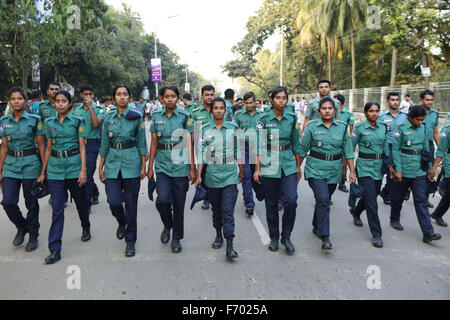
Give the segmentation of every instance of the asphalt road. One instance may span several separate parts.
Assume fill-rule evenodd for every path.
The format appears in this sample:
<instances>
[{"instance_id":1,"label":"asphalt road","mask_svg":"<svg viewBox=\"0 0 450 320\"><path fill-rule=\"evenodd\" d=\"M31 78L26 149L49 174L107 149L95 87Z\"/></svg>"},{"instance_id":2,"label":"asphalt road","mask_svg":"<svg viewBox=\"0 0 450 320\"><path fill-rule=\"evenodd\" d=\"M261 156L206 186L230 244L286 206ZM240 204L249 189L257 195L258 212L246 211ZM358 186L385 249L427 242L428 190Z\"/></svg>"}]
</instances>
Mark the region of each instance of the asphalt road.
<instances>
[{"instance_id":1,"label":"asphalt road","mask_svg":"<svg viewBox=\"0 0 450 320\"><path fill-rule=\"evenodd\" d=\"M307 183L302 180L298 188L299 196L296 222L292 237L297 252L291 256L285 253L283 245L276 254L267 249L268 240L264 203L257 203L255 216L251 219L246 215L241 192L235 210L236 231L235 248L240 256L233 262L225 260L225 248L216 251L210 247L215 235L212 225L211 211L202 211L200 203L190 212L189 206L193 196L193 187L189 191L185 215L185 238L182 242L184 252L173 255L169 245L163 245L159 240L162 224L154 203L147 198L147 180L141 186L138 213L138 230L137 255L133 258L124 257L125 243L115 238L117 225L108 208L103 184L97 182L101 191L100 204L94 207L91 215L92 241L81 243L81 228L74 204L70 204L66 210L62 252L62 260L54 265L44 265L44 259L48 255L47 238L51 220L51 210L47 202L48 198L40 200L40 241L38 251L26 253L23 246L16 248L11 245L16 231L4 212L0 216L0 299L172 299L216 300L277 299L450 299L450 229L435 225L436 232L442 233L443 239L430 245L422 242L422 235L416 218L412 199L405 204L402 215L403 233L389 227L389 208L379 199L379 213L383 230L384 249L373 248L365 214L363 218L364 228L354 227L347 205L348 195L338 191L334 194L331 215L331 240L334 246L331 252L323 252L320 248L321 242L312 233L311 223L314 207L314 197ZM80 271L80 289L73 289L73 268ZM436 206L440 199L438 195L430 201ZM380 286L376 286L375 278L381 282ZM23 198L19 204L24 209Z\"/></svg>"}]
</instances>

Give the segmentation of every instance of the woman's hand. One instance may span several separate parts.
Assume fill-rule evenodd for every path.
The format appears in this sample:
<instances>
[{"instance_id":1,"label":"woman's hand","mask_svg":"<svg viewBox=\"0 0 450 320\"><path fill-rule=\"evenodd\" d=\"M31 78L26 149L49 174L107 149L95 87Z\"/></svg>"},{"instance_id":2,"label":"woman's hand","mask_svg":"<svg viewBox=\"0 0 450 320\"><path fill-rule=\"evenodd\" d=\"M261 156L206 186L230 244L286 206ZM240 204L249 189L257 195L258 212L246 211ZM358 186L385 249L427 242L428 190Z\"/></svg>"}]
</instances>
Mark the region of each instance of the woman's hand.
<instances>
[{"instance_id":1,"label":"woman's hand","mask_svg":"<svg viewBox=\"0 0 450 320\"><path fill-rule=\"evenodd\" d=\"M254 181L259 184L261 184L261 181L260 183L259 179L261 176L261 171L259 170L255 170L253 177Z\"/></svg>"},{"instance_id":2,"label":"woman's hand","mask_svg":"<svg viewBox=\"0 0 450 320\"><path fill-rule=\"evenodd\" d=\"M398 183L402 182L402 172L395 172L394 176Z\"/></svg>"},{"instance_id":3,"label":"woman's hand","mask_svg":"<svg viewBox=\"0 0 450 320\"><path fill-rule=\"evenodd\" d=\"M349 177L350 183L356 183L357 181L356 172L353 170L350 171L350 175Z\"/></svg>"},{"instance_id":4,"label":"woman's hand","mask_svg":"<svg viewBox=\"0 0 450 320\"><path fill-rule=\"evenodd\" d=\"M84 186L86 184L87 178L86 170L84 169L83 168L80 172L78 179L78 183L80 188Z\"/></svg>"},{"instance_id":5,"label":"woman's hand","mask_svg":"<svg viewBox=\"0 0 450 320\"><path fill-rule=\"evenodd\" d=\"M37 180L37 182L41 184L42 186L45 180L46 179L45 174L41 173L41 174Z\"/></svg>"},{"instance_id":6,"label":"woman's hand","mask_svg":"<svg viewBox=\"0 0 450 320\"><path fill-rule=\"evenodd\" d=\"M104 171L102 167L100 167L99 170L99 178L102 183L104 183L105 178L104 175Z\"/></svg>"},{"instance_id":7,"label":"woman's hand","mask_svg":"<svg viewBox=\"0 0 450 320\"><path fill-rule=\"evenodd\" d=\"M429 181L433 181L432 182L434 181L435 171L434 169L429 169L427 173Z\"/></svg>"},{"instance_id":8,"label":"woman's hand","mask_svg":"<svg viewBox=\"0 0 450 320\"><path fill-rule=\"evenodd\" d=\"M201 175L198 175L195 183L195 184L197 188L200 184L201 186L202 180Z\"/></svg>"},{"instance_id":9,"label":"woman's hand","mask_svg":"<svg viewBox=\"0 0 450 320\"><path fill-rule=\"evenodd\" d=\"M146 171L144 166L141 170L140 177L141 180L145 179L146 175Z\"/></svg>"},{"instance_id":10,"label":"woman's hand","mask_svg":"<svg viewBox=\"0 0 450 320\"><path fill-rule=\"evenodd\" d=\"M390 178L393 179L395 178L395 171L393 167L391 165L389 168Z\"/></svg>"},{"instance_id":11,"label":"woman's hand","mask_svg":"<svg viewBox=\"0 0 450 320\"><path fill-rule=\"evenodd\" d=\"M149 168L147 174L147 178L150 180L154 179L154 172L153 168Z\"/></svg>"},{"instance_id":12,"label":"woman's hand","mask_svg":"<svg viewBox=\"0 0 450 320\"><path fill-rule=\"evenodd\" d=\"M244 172L243 168L240 167L239 170L239 183L242 183L244 179Z\"/></svg>"},{"instance_id":13,"label":"woman's hand","mask_svg":"<svg viewBox=\"0 0 450 320\"><path fill-rule=\"evenodd\" d=\"M302 172L300 167L297 167L297 182L299 182L301 180L302 176Z\"/></svg>"},{"instance_id":14,"label":"woman's hand","mask_svg":"<svg viewBox=\"0 0 450 320\"><path fill-rule=\"evenodd\" d=\"M190 181L192 185L196 183L197 177L197 173L195 169L196 168L191 168L190 171L189 175Z\"/></svg>"}]
</instances>

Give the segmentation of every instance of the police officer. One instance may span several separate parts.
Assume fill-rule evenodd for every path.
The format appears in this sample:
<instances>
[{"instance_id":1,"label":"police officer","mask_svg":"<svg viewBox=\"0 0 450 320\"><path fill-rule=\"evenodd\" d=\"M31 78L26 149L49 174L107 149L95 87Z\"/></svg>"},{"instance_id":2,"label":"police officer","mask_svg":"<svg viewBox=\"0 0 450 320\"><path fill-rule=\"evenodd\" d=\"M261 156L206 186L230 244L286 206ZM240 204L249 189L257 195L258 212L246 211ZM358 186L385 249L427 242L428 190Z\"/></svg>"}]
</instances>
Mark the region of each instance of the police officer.
<instances>
[{"instance_id":1,"label":"police officer","mask_svg":"<svg viewBox=\"0 0 450 320\"><path fill-rule=\"evenodd\" d=\"M202 136L199 142L201 145L201 154L199 159L197 180L196 183L197 186L202 183L202 171L206 169L205 180L205 184L208 189L208 196L212 204L213 218L213 225L216 230L216 237L212 245L213 249L218 249L222 247L224 236L227 242L226 256L229 260L238 257L238 253L233 249L233 241L235 234L234 210L238 194L237 184L241 183L244 176L242 163L236 164L236 159L239 159L239 150L237 145L236 136L237 126L233 122L224 121L226 110L226 103L224 99L219 97L212 100L210 109L213 116L213 121L205 125L202 129ZM208 164L207 168L204 168L204 163Z\"/></svg>"},{"instance_id":2,"label":"police officer","mask_svg":"<svg viewBox=\"0 0 450 320\"><path fill-rule=\"evenodd\" d=\"M331 197L342 177L342 156L346 159L348 167L350 168L350 182L356 182L356 176L354 166L354 154L350 138L347 133L348 132L347 125L341 121L334 119L334 100L329 97L325 97L319 103L320 118L309 122L301 142L300 165L307 156L307 160L305 166L305 177L314 193L316 201L313 222L313 233L322 239L322 250L328 250L332 249L332 245L329 239L330 233L330 220L329 218Z\"/></svg>"},{"instance_id":3,"label":"police officer","mask_svg":"<svg viewBox=\"0 0 450 320\"><path fill-rule=\"evenodd\" d=\"M196 173L191 136L194 130L194 124L189 112L179 109L176 104L179 97L179 90L174 86L161 88L161 95L165 109L155 112L150 129L152 136L150 151L150 158L147 175L150 180L154 178L154 174L156 170L157 195L156 206L164 226L160 241L167 244L170 239L170 230L173 229L171 248L174 253L178 253L183 250L180 241L184 236L184 208L190 179L193 184L196 180ZM173 215L171 207L173 205Z\"/></svg>"},{"instance_id":4,"label":"police officer","mask_svg":"<svg viewBox=\"0 0 450 320\"><path fill-rule=\"evenodd\" d=\"M195 103L196 102L192 102L192 97L189 93L185 93L183 96L183 102L185 106L185 107L184 111L189 112L187 113L191 114L193 110L194 109L200 106Z\"/></svg>"},{"instance_id":5,"label":"police officer","mask_svg":"<svg viewBox=\"0 0 450 320\"><path fill-rule=\"evenodd\" d=\"M47 119L45 124L47 141L45 157L41 173L38 182L43 183L47 175L49 192L52 197L52 207L53 211L52 222L49 234L49 245L50 255L44 260L48 264L53 264L61 259L60 253L61 249L64 223L64 211L65 197L69 189L75 202L83 230L81 241L85 242L89 241L91 237L90 231L89 212L89 206L85 199L85 192L83 187L86 182L86 155L84 137L84 125L83 120L72 115L69 111L72 101L71 94L64 90L59 90L55 96L55 102L58 115Z\"/></svg>"},{"instance_id":6,"label":"police officer","mask_svg":"<svg viewBox=\"0 0 450 320\"><path fill-rule=\"evenodd\" d=\"M98 106L93 103L94 91L93 87L89 84L84 84L80 90L80 95L83 100L83 104L73 110L74 115L83 119L85 126L86 159L87 181L85 187L86 197L86 201L88 201L89 206L98 204L99 191L97 186L94 181L94 174L96 170L98 154L100 147L100 135L102 124L102 122L106 116L106 110L102 105Z\"/></svg>"},{"instance_id":7,"label":"police officer","mask_svg":"<svg viewBox=\"0 0 450 320\"><path fill-rule=\"evenodd\" d=\"M300 163L300 138L298 132L297 115L285 109L288 99L287 88L279 87L272 91L272 99L273 107L261 116L258 126L258 152L254 177L254 182L258 182L261 175L264 180L266 215L271 241L269 251L278 251L278 241L280 237L279 224L278 200L281 199L284 209L281 237L281 242L285 247L288 253L292 253L296 250L290 239L295 221L298 195L297 186L301 176Z\"/></svg>"},{"instance_id":8,"label":"police officer","mask_svg":"<svg viewBox=\"0 0 450 320\"><path fill-rule=\"evenodd\" d=\"M352 134L352 138L353 150L357 145L359 151L356 163L356 169L359 185L363 187L363 196L354 210L350 209L355 225L361 227L363 226L360 216L363 211L366 210L370 230L373 238L372 242L375 247L383 248L382 231L378 214L378 210L377 197L380 193L383 175L381 171L384 157L389 154L389 150L387 138L387 125L377 121L380 113L380 107L378 103L374 102L368 102L364 108L364 113L366 117L366 121L358 123Z\"/></svg>"},{"instance_id":9,"label":"police officer","mask_svg":"<svg viewBox=\"0 0 450 320\"><path fill-rule=\"evenodd\" d=\"M424 121L425 127L426 127L427 137L429 144L429 150L432 158L432 162L434 162L435 147L434 142L439 146L439 138L440 136L438 128L439 124L439 112L432 108L434 101L434 92L427 89L420 93L421 104L425 107L427 114ZM434 208L434 205L429 202L429 196L430 190L428 190L427 203L428 208ZM429 185L431 183L428 181Z\"/></svg>"},{"instance_id":10,"label":"police officer","mask_svg":"<svg viewBox=\"0 0 450 320\"><path fill-rule=\"evenodd\" d=\"M41 170L41 162L44 158L44 134L41 121L39 116L28 113L25 109L27 98L24 90L20 87L13 87L9 92L9 103L14 113L3 116L0 120L0 137L2 141L0 155L0 182L2 182L2 188L3 196L2 205L9 219L16 227L18 231L13 241L13 246L19 246L23 243L26 233L29 233L29 241L26 246L26 251L29 252L36 250L38 245L39 217L39 205L38 200L32 197L31 192L34 181L39 177ZM22 184L25 201L25 205L28 211L25 219L18 206L20 189ZM35 149L37 144L39 150Z\"/></svg>"},{"instance_id":11,"label":"police officer","mask_svg":"<svg viewBox=\"0 0 450 320\"><path fill-rule=\"evenodd\" d=\"M378 121L387 125L388 127L388 132L387 136L390 153L388 156L392 158L392 148L393 136L395 128L403 122L407 121L408 115L400 110L399 111L400 97L399 93L395 92L388 92L387 97L388 109L380 114ZM395 182L394 178L390 176L389 170L386 165L383 168L383 174L386 174L386 183L380 194L385 204L390 205L392 200L394 186Z\"/></svg>"},{"instance_id":12,"label":"police officer","mask_svg":"<svg viewBox=\"0 0 450 320\"><path fill-rule=\"evenodd\" d=\"M133 257L136 252L135 245L137 238L137 209L140 186L140 181L146 177L146 156L147 150L145 132L145 127L140 110L129 106L131 91L127 85L118 85L113 92L113 97L117 107L109 112L105 118L101 140L99 174L100 180L105 183L107 198L112 214L117 220L119 224L116 235L119 240L124 238L127 245L125 253L126 257ZM124 197L125 203L125 211L122 205Z\"/></svg>"},{"instance_id":13,"label":"police officer","mask_svg":"<svg viewBox=\"0 0 450 320\"><path fill-rule=\"evenodd\" d=\"M414 106L409 110L408 121L401 124L395 129L392 148L393 164L390 168L391 174L395 176L397 183L395 184L393 198L391 205L391 225L394 229L402 231L403 227L400 223L400 214L405 195L410 187L412 190L416 214L422 231L424 236L423 241L427 243L441 239L441 235L434 232L429 213L426 200L427 196L426 192L428 188L427 175L431 178L433 171L430 162L422 163L421 158L422 151L429 152L429 142L426 133L426 129L423 123L426 116L426 109L422 106Z\"/></svg>"},{"instance_id":14,"label":"police officer","mask_svg":"<svg viewBox=\"0 0 450 320\"><path fill-rule=\"evenodd\" d=\"M345 102L345 98L342 94L338 94L333 98L339 101L340 106L339 111L341 115L341 116L340 120L347 124L350 133L353 132L355 122L353 113L346 108L344 106ZM343 161L343 174L342 181L339 183L338 188L340 190L347 193L349 192L345 184L347 173L347 167L345 159Z\"/></svg>"},{"instance_id":15,"label":"police officer","mask_svg":"<svg viewBox=\"0 0 450 320\"><path fill-rule=\"evenodd\" d=\"M434 212L431 216L436 222L440 226L447 227L447 223L443 219L444 214L446 213L450 206L450 152L449 143L448 139L450 138L450 124L447 124L442 130L440 135L440 139L433 168L433 175L440 163L444 161L443 165L444 175L443 184L445 188L445 192L439 204Z\"/></svg>"},{"instance_id":16,"label":"police officer","mask_svg":"<svg viewBox=\"0 0 450 320\"><path fill-rule=\"evenodd\" d=\"M257 134L256 132L258 123L260 123L260 118L263 114L260 110L256 109L256 95L252 92L248 92L243 96L245 107L241 111L237 111L235 115L235 121L238 127L238 134L240 142L240 147L243 147L245 157L243 166L244 170L244 179L242 183L243 195L247 215L253 215L255 204L253 197L252 184L253 175L255 171L255 163Z\"/></svg>"},{"instance_id":17,"label":"police officer","mask_svg":"<svg viewBox=\"0 0 450 320\"><path fill-rule=\"evenodd\" d=\"M302 131L304 133L306 128L309 121L319 118L320 114L318 109L319 103L323 98L328 97L331 92L331 81L327 79L320 79L317 84L317 88L319 96L309 102L308 107L305 113L305 118ZM335 109L334 116L338 121L340 118L340 114L339 110L340 106L339 101L330 98L333 102Z\"/></svg>"},{"instance_id":18,"label":"police officer","mask_svg":"<svg viewBox=\"0 0 450 320\"><path fill-rule=\"evenodd\" d=\"M232 89L226 89L224 93L224 98L226 102L226 111L225 120L228 121L233 121L233 117L235 109L234 99L235 97L235 91Z\"/></svg>"},{"instance_id":19,"label":"police officer","mask_svg":"<svg viewBox=\"0 0 450 320\"><path fill-rule=\"evenodd\" d=\"M55 106L55 94L61 89L61 85L60 84L56 82L51 82L47 90L47 95L49 99L40 103L38 109L38 115L40 116L43 123L44 125L46 119L57 116L57 112Z\"/></svg>"}]
</instances>

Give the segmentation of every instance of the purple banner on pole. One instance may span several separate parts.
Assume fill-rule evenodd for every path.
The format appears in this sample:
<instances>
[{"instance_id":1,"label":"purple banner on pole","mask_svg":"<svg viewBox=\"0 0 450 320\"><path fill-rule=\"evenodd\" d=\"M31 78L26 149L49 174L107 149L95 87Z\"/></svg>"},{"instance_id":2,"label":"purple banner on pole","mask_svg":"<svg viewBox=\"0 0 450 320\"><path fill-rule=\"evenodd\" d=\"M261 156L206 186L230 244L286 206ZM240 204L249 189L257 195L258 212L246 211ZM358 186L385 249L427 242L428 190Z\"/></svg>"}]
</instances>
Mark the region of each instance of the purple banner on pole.
<instances>
[{"instance_id":1,"label":"purple banner on pole","mask_svg":"<svg viewBox=\"0 0 450 320\"><path fill-rule=\"evenodd\" d=\"M161 82L161 59L157 58L153 59L151 59L151 64L152 78L152 82Z\"/></svg>"}]
</instances>

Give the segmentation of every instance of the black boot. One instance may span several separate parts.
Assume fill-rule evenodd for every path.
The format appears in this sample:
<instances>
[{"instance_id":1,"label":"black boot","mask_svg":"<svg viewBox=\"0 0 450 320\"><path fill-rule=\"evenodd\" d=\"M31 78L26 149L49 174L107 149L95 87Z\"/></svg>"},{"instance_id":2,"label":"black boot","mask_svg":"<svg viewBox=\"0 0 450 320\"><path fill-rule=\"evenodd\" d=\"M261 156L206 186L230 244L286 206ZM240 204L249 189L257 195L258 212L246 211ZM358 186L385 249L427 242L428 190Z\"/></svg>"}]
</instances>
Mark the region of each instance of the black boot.
<instances>
[{"instance_id":1,"label":"black boot","mask_svg":"<svg viewBox=\"0 0 450 320\"><path fill-rule=\"evenodd\" d=\"M170 240L170 229L164 228L161 234L161 235L160 239L163 244L167 244Z\"/></svg>"},{"instance_id":2,"label":"black boot","mask_svg":"<svg viewBox=\"0 0 450 320\"><path fill-rule=\"evenodd\" d=\"M233 245L233 239L227 239L226 257L228 259L233 259L238 257L238 253L234 250Z\"/></svg>"},{"instance_id":3,"label":"black boot","mask_svg":"<svg viewBox=\"0 0 450 320\"><path fill-rule=\"evenodd\" d=\"M213 243L212 244L212 248L214 249L218 249L222 247L224 239L223 240L222 232L218 230L217 229L216 237Z\"/></svg>"},{"instance_id":4,"label":"black boot","mask_svg":"<svg viewBox=\"0 0 450 320\"><path fill-rule=\"evenodd\" d=\"M60 251L54 251L45 259L45 263L48 264L53 264L57 262L61 259Z\"/></svg>"},{"instance_id":5,"label":"black boot","mask_svg":"<svg viewBox=\"0 0 450 320\"><path fill-rule=\"evenodd\" d=\"M26 231L25 229L18 229L17 233L13 241L13 245L16 246L16 247L21 245L24 241L25 236L27 232Z\"/></svg>"},{"instance_id":6,"label":"black boot","mask_svg":"<svg viewBox=\"0 0 450 320\"><path fill-rule=\"evenodd\" d=\"M81 241L84 242L88 242L91 238L90 228L85 228L87 229L83 229L82 234Z\"/></svg>"},{"instance_id":7,"label":"black boot","mask_svg":"<svg viewBox=\"0 0 450 320\"><path fill-rule=\"evenodd\" d=\"M26 249L25 247L26 252L31 252L36 250L38 246L38 238L36 234L30 234L28 244L27 242Z\"/></svg>"},{"instance_id":8,"label":"black boot","mask_svg":"<svg viewBox=\"0 0 450 320\"><path fill-rule=\"evenodd\" d=\"M321 249L324 250L330 250L332 249L332 245L330 241L328 236L323 236L322 239L322 244Z\"/></svg>"}]
</instances>

